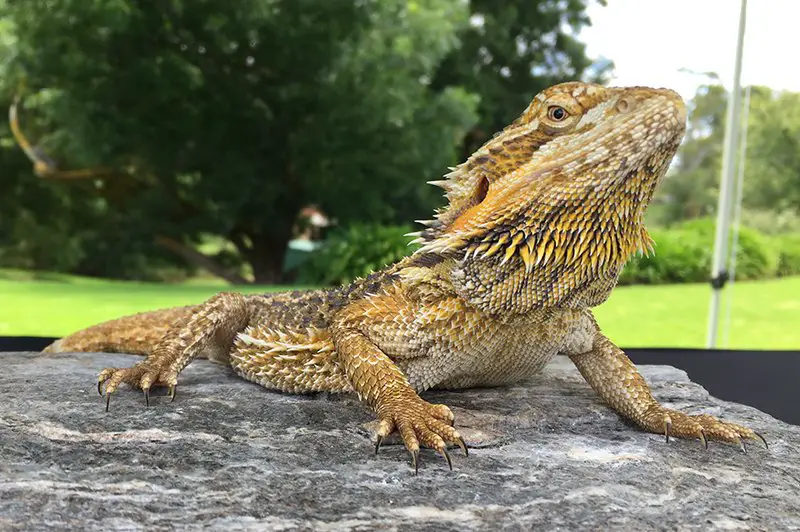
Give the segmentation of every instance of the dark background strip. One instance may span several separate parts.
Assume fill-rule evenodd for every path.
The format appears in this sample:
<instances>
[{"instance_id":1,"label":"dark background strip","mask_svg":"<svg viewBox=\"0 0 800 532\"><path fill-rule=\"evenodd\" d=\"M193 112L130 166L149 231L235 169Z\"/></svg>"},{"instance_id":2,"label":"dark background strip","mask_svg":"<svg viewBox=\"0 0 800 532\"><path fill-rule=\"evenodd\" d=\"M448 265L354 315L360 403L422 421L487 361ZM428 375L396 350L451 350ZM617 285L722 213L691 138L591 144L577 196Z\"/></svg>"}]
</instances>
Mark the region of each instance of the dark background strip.
<instances>
[{"instance_id":1,"label":"dark background strip","mask_svg":"<svg viewBox=\"0 0 800 532\"><path fill-rule=\"evenodd\" d=\"M697 382L718 398L752 406L788 423L800 425L800 351L756 351L655 348L651 349L636 348L624 350L636 364L670 365L686 371L692 381ZM0 351L40 351L56 338L30 337L0 337Z\"/></svg>"}]
</instances>

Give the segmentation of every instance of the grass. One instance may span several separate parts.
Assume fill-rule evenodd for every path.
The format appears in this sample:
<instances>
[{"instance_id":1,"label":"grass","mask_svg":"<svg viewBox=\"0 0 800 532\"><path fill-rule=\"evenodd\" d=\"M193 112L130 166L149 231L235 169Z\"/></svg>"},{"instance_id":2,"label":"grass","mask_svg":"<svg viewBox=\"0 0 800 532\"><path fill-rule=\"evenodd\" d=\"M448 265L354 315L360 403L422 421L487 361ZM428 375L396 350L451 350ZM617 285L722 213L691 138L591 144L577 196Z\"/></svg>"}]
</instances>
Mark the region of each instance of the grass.
<instances>
[{"instance_id":1,"label":"grass","mask_svg":"<svg viewBox=\"0 0 800 532\"><path fill-rule=\"evenodd\" d=\"M618 344L628 347L705 347L711 291L708 284L685 284L656 286L629 286L617 288L606 303L596 309L595 315L606 333ZM761 281L736 282L733 287L726 287L720 308L720 330L718 346L736 349L800 349L800 276L780 279ZM729 333L729 341L725 341L722 328L727 311L729 297L733 297Z\"/></svg>"},{"instance_id":2,"label":"grass","mask_svg":"<svg viewBox=\"0 0 800 532\"><path fill-rule=\"evenodd\" d=\"M99 280L54 274L39 274L10 270L0 270L0 336L60 336L99 322L124 315L153 309L201 302L215 293L230 288L220 281L204 280L172 285ZM618 344L628 347L704 347L711 288L704 284L618 287L605 304L596 309L596 315L605 332ZM720 336L720 346L744 349L800 349L800 276L786 279L752 282L737 282L733 289L733 304L729 343ZM288 289L293 287L237 287L241 292L255 293ZM724 298L721 317L725 316L726 302Z\"/></svg>"},{"instance_id":3,"label":"grass","mask_svg":"<svg viewBox=\"0 0 800 532\"><path fill-rule=\"evenodd\" d=\"M232 289L222 281L210 280L200 280L177 284L164 284L114 281L56 274L44 274L5 269L0 271L0 336L61 336L99 322L129 314L160 308L198 303L219 292ZM236 288L240 292L255 293L284 290L290 287L264 287L249 286Z\"/></svg>"}]
</instances>

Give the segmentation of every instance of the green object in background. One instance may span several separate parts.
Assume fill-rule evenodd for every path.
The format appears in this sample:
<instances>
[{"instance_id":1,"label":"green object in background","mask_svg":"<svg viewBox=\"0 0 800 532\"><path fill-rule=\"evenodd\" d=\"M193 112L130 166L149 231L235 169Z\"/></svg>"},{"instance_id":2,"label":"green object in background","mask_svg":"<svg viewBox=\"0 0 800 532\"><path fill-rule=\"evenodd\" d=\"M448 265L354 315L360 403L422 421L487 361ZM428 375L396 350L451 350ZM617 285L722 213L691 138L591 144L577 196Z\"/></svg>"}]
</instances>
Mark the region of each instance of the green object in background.
<instances>
[{"instance_id":1,"label":"green object in background","mask_svg":"<svg viewBox=\"0 0 800 532\"><path fill-rule=\"evenodd\" d=\"M296 239L289 242L285 256L283 270L285 272L290 272L298 268L312 257L315 251L321 247L323 243Z\"/></svg>"}]
</instances>

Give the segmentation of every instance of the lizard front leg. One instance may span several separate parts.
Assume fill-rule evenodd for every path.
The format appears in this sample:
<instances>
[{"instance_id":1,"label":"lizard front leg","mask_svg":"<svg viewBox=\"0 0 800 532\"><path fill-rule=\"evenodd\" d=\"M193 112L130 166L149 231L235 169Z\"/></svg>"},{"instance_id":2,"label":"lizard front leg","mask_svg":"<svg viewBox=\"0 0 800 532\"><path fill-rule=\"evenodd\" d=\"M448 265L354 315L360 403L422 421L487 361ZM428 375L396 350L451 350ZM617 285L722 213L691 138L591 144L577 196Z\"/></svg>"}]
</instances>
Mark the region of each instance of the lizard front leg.
<instances>
[{"instance_id":1,"label":"lizard front leg","mask_svg":"<svg viewBox=\"0 0 800 532\"><path fill-rule=\"evenodd\" d=\"M361 332L355 328L340 325L332 327L332 335L340 361L344 368L353 388L361 399L374 409L379 419L375 452L379 449L382 440L397 430L412 457L412 464L418 474L420 443L435 450L445 457L452 471L452 464L446 449L448 442L457 445L467 454L467 449L462 437L452 426L454 417L448 406L428 403L421 398L410 385L406 377L393 361Z\"/></svg>"},{"instance_id":2,"label":"lizard front leg","mask_svg":"<svg viewBox=\"0 0 800 532\"><path fill-rule=\"evenodd\" d=\"M250 318L251 312L244 297L237 293L220 293L194 308L192 313L178 320L166 333L144 360L129 368L106 368L98 375L98 390L102 395L102 387L105 383L106 411L109 407L110 396L123 382L144 391L146 402L149 406L149 390L153 384L169 387L170 395L174 398L178 375L192 360L202 353L207 353L210 359L221 361L227 359L236 334L245 328Z\"/></svg>"},{"instance_id":3,"label":"lizard front leg","mask_svg":"<svg viewBox=\"0 0 800 532\"><path fill-rule=\"evenodd\" d=\"M581 374L602 399L621 415L633 421L642 428L650 432L664 434L668 442L670 436L689 438L699 438L707 448L709 439L738 444L746 452L744 440L760 438L766 444L763 437L747 427L723 421L711 415L690 415L664 407L655 400L646 382L634 365L624 352L598 331L590 351L570 356Z\"/></svg>"}]
</instances>

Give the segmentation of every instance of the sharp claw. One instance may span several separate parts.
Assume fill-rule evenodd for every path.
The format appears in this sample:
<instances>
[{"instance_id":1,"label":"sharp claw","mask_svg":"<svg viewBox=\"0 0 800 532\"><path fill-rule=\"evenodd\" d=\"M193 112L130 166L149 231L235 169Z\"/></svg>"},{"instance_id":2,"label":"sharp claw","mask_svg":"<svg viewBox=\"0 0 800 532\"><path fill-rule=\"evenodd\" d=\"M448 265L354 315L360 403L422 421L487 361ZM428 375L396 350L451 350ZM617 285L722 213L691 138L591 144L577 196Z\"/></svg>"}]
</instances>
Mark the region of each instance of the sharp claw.
<instances>
[{"instance_id":1,"label":"sharp claw","mask_svg":"<svg viewBox=\"0 0 800 532\"><path fill-rule=\"evenodd\" d=\"M169 394L171 398L171 402L174 401L176 394L177 389L177 385L170 385L168 389Z\"/></svg>"},{"instance_id":2,"label":"sharp claw","mask_svg":"<svg viewBox=\"0 0 800 532\"><path fill-rule=\"evenodd\" d=\"M107 392L106 395L106 406L105 411L108 412L109 410L110 401L111 393Z\"/></svg>"},{"instance_id":3,"label":"sharp claw","mask_svg":"<svg viewBox=\"0 0 800 532\"><path fill-rule=\"evenodd\" d=\"M144 395L147 408L148 407L150 406L149 401L149 388L147 388L142 391L144 391Z\"/></svg>"},{"instance_id":4,"label":"sharp claw","mask_svg":"<svg viewBox=\"0 0 800 532\"><path fill-rule=\"evenodd\" d=\"M377 440L375 446L375 450L374 454L377 455L379 451L381 445L383 441L383 436L378 435Z\"/></svg>"},{"instance_id":5,"label":"sharp claw","mask_svg":"<svg viewBox=\"0 0 800 532\"><path fill-rule=\"evenodd\" d=\"M469 455L468 448L465 441L464 440L462 436L461 438L459 438L457 442L456 442L461 449L464 453L467 458Z\"/></svg>"},{"instance_id":6,"label":"sharp claw","mask_svg":"<svg viewBox=\"0 0 800 532\"><path fill-rule=\"evenodd\" d=\"M446 460L449 468L451 472L453 469L451 459L448 452L447 452L446 448L442 448L439 452Z\"/></svg>"},{"instance_id":7,"label":"sharp claw","mask_svg":"<svg viewBox=\"0 0 800 532\"><path fill-rule=\"evenodd\" d=\"M761 439L761 440L764 444L766 449L769 449L769 447L766 440L765 439L760 433L754 431L754 433L757 437Z\"/></svg>"},{"instance_id":8,"label":"sharp claw","mask_svg":"<svg viewBox=\"0 0 800 532\"><path fill-rule=\"evenodd\" d=\"M419 455L419 451L413 451L411 452L412 458L412 466L414 467L415 471L415 475L418 475L419 465L419 461L418 457Z\"/></svg>"},{"instance_id":9,"label":"sharp claw","mask_svg":"<svg viewBox=\"0 0 800 532\"><path fill-rule=\"evenodd\" d=\"M747 454L747 450L744 439L740 437L739 436L739 441L740 447L744 454Z\"/></svg>"},{"instance_id":10,"label":"sharp claw","mask_svg":"<svg viewBox=\"0 0 800 532\"><path fill-rule=\"evenodd\" d=\"M708 441L706 437L704 429L701 429L700 434L700 439L704 446L707 451L708 448Z\"/></svg>"},{"instance_id":11,"label":"sharp claw","mask_svg":"<svg viewBox=\"0 0 800 532\"><path fill-rule=\"evenodd\" d=\"M98 379L97 387L98 393L101 397L103 395L102 390L102 385L103 381L99 380Z\"/></svg>"},{"instance_id":12,"label":"sharp claw","mask_svg":"<svg viewBox=\"0 0 800 532\"><path fill-rule=\"evenodd\" d=\"M665 431L666 443L668 444L670 440L670 436L671 428L672 424L670 420L665 421Z\"/></svg>"}]
</instances>

